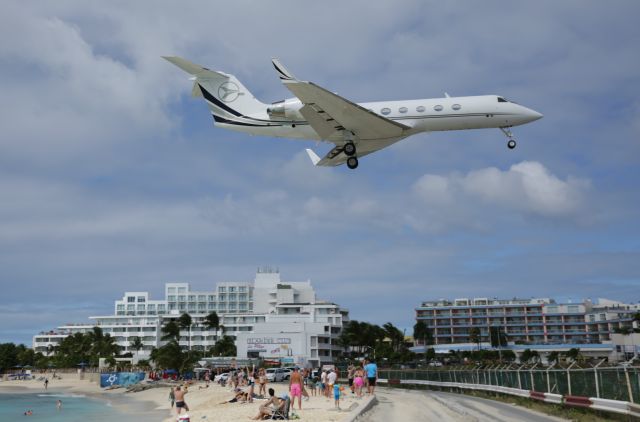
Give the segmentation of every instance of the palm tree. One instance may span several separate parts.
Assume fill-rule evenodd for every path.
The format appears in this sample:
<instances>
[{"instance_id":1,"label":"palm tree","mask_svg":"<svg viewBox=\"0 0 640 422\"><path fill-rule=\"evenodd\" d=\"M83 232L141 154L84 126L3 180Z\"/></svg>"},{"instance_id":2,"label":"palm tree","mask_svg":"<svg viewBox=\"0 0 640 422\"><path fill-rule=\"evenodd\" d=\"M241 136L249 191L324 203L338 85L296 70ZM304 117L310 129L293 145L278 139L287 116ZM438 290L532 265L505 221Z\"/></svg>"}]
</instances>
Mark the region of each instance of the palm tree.
<instances>
[{"instance_id":1,"label":"palm tree","mask_svg":"<svg viewBox=\"0 0 640 422\"><path fill-rule=\"evenodd\" d=\"M580 350L579 348L570 348L565 354L566 357L574 361L576 361L579 359L581 355Z\"/></svg>"},{"instance_id":2,"label":"palm tree","mask_svg":"<svg viewBox=\"0 0 640 422\"><path fill-rule=\"evenodd\" d=\"M141 337L136 336L131 339L129 344L131 348L133 348L136 352L136 357L138 357L139 350L143 348L144 344L140 338Z\"/></svg>"},{"instance_id":3,"label":"palm tree","mask_svg":"<svg viewBox=\"0 0 640 422\"><path fill-rule=\"evenodd\" d=\"M170 320L162 327L161 331L165 334L161 338L161 340L166 341L173 341L178 342L180 335L180 328L178 324L177 324L175 320Z\"/></svg>"},{"instance_id":4,"label":"palm tree","mask_svg":"<svg viewBox=\"0 0 640 422\"><path fill-rule=\"evenodd\" d=\"M188 313L184 313L179 317L178 322L178 324L181 329L187 329L188 331L188 350L191 350L191 330L192 322L193 322L191 317Z\"/></svg>"},{"instance_id":5,"label":"palm tree","mask_svg":"<svg viewBox=\"0 0 640 422\"><path fill-rule=\"evenodd\" d=\"M480 349L481 337L481 333L479 328L477 327L472 327L469 332L469 336L470 342L475 343L476 343L478 347L478 352Z\"/></svg>"},{"instance_id":6,"label":"palm tree","mask_svg":"<svg viewBox=\"0 0 640 422\"><path fill-rule=\"evenodd\" d=\"M220 326L220 322L219 317L215 311L212 311L206 316L204 320L204 324L205 328L214 330L214 340L217 341L217 333Z\"/></svg>"},{"instance_id":7,"label":"palm tree","mask_svg":"<svg viewBox=\"0 0 640 422\"><path fill-rule=\"evenodd\" d=\"M393 351L397 351L404 342L404 335L402 331L401 331L390 322L388 322L383 325L385 336L389 338L391 342L391 346Z\"/></svg>"}]
</instances>

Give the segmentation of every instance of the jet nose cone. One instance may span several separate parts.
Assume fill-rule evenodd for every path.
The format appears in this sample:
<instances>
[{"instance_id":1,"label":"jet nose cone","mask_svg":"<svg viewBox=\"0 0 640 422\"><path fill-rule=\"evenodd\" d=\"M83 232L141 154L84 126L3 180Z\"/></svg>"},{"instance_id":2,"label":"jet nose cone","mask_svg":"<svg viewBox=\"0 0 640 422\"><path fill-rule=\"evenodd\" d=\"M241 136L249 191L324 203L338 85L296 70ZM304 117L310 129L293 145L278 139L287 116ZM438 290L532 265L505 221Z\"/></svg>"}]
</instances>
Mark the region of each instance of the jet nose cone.
<instances>
[{"instance_id":1,"label":"jet nose cone","mask_svg":"<svg viewBox=\"0 0 640 422\"><path fill-rule=\"evenodd\" d=\"M535 121L541 119L543 116L544 115L534 110L528 109L528 117L530 120L528 121Z\"/></svg>"}]
</instances>

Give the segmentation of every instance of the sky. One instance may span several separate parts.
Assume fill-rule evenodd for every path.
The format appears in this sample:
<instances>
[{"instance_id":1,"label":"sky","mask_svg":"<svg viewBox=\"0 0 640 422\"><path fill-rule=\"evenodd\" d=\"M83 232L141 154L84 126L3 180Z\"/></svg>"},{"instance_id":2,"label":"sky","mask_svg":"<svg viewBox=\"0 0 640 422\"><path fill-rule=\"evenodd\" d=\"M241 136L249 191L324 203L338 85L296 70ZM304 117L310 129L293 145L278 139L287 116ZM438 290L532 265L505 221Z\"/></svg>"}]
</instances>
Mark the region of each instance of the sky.
<instances>
[{"instance_id":1,"label":"sky","mask_svg":"<svg viewBox=\"0 0 640 422\"><path fill-rule=\"evenodd\" d=\"M31 343L32 335L71 322L88 322L88 316L109 314L125 291L149 291L154 299L162 299L164 282L189 281L194 290L212 290L218 281L252 281L258 266L278 267L285 282L311 280L319 297L349 308L351 318L381 324L388 321L411 332L415 307L430 299L468 297L608 298L634 303L640 301L640 192L640 30L638 1L482 1L307 2L295 1L191 1L29 2L7 0L0 17L0 341ZM277 56L297 77L314 82L355 102L492 94L499 94L544 114L541 120L513 129L519 147L508 151L504 135L497 129L419 134L360 160L359 169L313 167L303 149L313 148L322 155L331 148L326 144L252 136L216 128L203 100L190 97L191 85L187 75L160 57L173 54L234 75L259 99L268 103L293 96L282 86L269 60Z\"/></svg>"}]
</instances>

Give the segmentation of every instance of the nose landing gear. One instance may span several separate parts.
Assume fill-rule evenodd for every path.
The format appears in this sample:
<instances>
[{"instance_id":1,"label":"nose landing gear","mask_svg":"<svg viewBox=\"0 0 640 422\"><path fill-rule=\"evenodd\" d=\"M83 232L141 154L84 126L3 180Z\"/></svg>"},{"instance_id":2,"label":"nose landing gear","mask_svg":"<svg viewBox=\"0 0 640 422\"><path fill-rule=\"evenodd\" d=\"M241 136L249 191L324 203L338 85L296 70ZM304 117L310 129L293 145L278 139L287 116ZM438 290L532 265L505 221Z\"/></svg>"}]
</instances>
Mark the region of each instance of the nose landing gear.
<instances>
[{"instance_id":1,"label":"nose landing gear","mask_svg":"<svg viewBox=\"0 0 640 422\"><path fill-rule=\"evenodd\" d=\"M507 147L510 149L514 149L516 146L516 141L513 136L512 132L510 131L509 127L500 127L500 129L508 138Z\"/></svg>"}]
</instances>

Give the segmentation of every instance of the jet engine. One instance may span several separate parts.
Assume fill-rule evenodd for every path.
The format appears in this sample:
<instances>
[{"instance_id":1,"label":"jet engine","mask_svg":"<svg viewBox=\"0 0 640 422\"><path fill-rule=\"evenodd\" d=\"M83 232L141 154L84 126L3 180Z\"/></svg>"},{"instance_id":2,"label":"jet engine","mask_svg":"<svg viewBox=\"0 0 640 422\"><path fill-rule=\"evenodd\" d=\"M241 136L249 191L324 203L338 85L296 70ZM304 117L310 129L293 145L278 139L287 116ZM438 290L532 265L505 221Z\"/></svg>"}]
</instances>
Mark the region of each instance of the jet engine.
<instances>
[{"instance_id":1,"label":"jet engine","mask_svg":"<svg viewBox=\"0 0 640 422\"><path fill-rule=\"evenodd\" d=\"M299 111L302 106L301 101L297 98L292 98L283 100L272 103L271 105L267 107L267 111L270 117L279 118L286 118L294 120L304 120L304 118Z\"/></svg>"}]
</instances>

